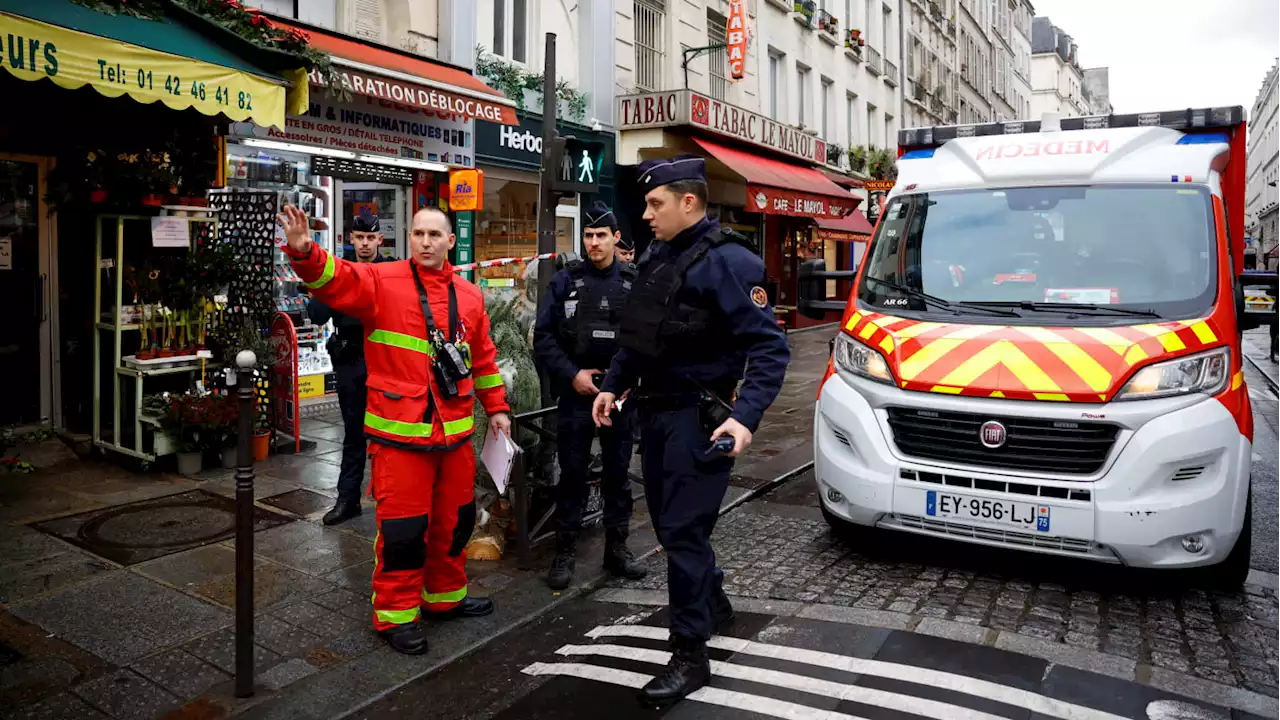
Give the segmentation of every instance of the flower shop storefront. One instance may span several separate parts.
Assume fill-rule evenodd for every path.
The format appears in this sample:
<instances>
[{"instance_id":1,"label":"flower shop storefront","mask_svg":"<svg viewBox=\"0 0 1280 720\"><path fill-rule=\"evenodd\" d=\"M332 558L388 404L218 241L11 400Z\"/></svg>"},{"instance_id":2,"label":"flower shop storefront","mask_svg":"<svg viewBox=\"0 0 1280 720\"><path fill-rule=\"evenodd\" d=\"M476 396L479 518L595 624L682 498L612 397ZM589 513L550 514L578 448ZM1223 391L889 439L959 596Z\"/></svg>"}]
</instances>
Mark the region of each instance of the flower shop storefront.
<instances>
[{"instance_id":1,"label":"flower shop storefront","mask_svg":"<svg viewBox=\"0 0 1280 720\"><path fill-rule=\"evenodd\" d=\"M283 128L248 122L232 124L227 146L226 179L228 188L276 194L279 203L294 203L312 218L313 240L328 251L352 260L348 229L352 218L366 211L378 216L384 258L405 259L413 212L427 205L449 212L449 171L476 167L477 126L515 122L513 104L460 68L307 28L311 44L328 54L344 96L325 91L322 78L313 72L311 100L303 112L287 114ZM337 378L326 345L333 331L331 323L316 327L305 312L309 299L281 250L273 254L275 306L293 321L297 345L298 402L310 412L320 412L316 404L336 405ZM471 213L450 213L459 237L452 259L456 264L472 262Z\"/></svg>"},{"instance_id":2,"label":"flower shop storefront","mask_svg":"<svg viewBox=\"0 0 1280 720\"><path fill-rule=\"evenodd\" d=\"M12 108L0 121L0 297L10 309L9 321L0 327L0 374L31 380L10 385L9 402L0 403L0 427L46 426L78 437L120 442L114 427L136 428L143 380L149 394L206 387L218 360L215 326L220 312L227 332L235 315L224 294L242 259L216 242L217 208L209 206L208 189L221 186L221 137L230 121L283 125L286 108L300 99L289 77L302 77L312 62L302 52L306 39L266 27L237 6L181 0L101 0L87 5L73 0L9 0L0 12L0 42L4 42L0 89ZM169 373L122 361L181 354L194 358L189 369L168 363ZM254 345L250 332L245 338L222 336L222 345Z\"/></svg>"},{"instance_id":3,"label":"flower shop storefront","mask_svg":"<svg viewBox=\"0 0 1280 720\"><path fill-rule=\"evenodd\" d=\"M827 146L821 139L743 108L732 106L689 89L618 97L619 165L637 166L643 160L689 152L706 156L710 210L754 240L767 268L766 290L781 324L790 329L815 324L796 311L799 264L810 257L827 257L825 245L813 231L814 223L839 221L854 211L859 201L850 190L836 184L820 170L827 157ZM622 201L625 219L641 246L651 234L641 217L644 209L633 168L620 174L618 196Z\"/></svg>"}]
</instances>

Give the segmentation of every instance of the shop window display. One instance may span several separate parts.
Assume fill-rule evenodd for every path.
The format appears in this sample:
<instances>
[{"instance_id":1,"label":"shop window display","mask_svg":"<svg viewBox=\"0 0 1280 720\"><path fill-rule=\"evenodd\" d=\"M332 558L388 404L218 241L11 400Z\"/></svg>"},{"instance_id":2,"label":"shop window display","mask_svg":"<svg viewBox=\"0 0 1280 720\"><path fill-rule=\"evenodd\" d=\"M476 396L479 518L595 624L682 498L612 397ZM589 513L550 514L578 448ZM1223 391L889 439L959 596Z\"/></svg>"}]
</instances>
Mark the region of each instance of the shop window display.
<instances>
[{"instance_id":1,"label":"shop window display","mask_svg":"<svg viewBox=\"0 0 1280 720\"><path fill-rule=\"evenodd\" d=\"M538 187L536 183L486 178L484 208L478 215L475 237L475 257L477 261L530 257L537 254L537 217ZM477 270L477 284L486 289L506 289L518 294L524 293L529 267L527 263L514 263ZM570 212L556 217L556 253L573 252L577 246L577 199L561 199L561 208L573 208Z\"/></svg>"}]
</instances>

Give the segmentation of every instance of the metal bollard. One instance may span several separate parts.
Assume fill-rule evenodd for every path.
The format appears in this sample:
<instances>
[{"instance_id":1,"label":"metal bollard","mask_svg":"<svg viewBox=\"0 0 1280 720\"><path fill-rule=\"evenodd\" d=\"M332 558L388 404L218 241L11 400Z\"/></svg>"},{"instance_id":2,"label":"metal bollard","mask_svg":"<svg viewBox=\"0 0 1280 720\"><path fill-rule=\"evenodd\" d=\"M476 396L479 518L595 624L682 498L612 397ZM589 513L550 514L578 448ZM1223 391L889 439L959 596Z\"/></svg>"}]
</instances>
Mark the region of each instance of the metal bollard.
<instances>
[{"instance_id":1,"label":"metal bollard","mask_svg":"<svg viewBox=\"0 0 1280 720\"><path fill-rule=\"evenodd\" d=\"M235 696L242 699L254 694L254 565L253 536L254 529L253 456L252 445L256 411L253 372L257 359L253 351L245 350L237 354L237 390L239 405L239 437L237 457L235 502L236 506L235 545L236 560L235 643Z\"/></svg>"}]
</instances>

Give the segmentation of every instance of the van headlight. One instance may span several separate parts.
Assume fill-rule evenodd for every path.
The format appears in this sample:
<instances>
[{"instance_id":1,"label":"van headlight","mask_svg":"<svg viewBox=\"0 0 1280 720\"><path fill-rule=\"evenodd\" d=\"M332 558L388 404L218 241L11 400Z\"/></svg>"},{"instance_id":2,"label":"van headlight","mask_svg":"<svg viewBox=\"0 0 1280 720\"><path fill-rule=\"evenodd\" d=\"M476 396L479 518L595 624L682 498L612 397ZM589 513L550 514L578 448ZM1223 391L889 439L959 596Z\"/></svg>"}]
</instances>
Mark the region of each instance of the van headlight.
<instances>
[{"instance_id":1,"label":"van headlight","mask_svg":"<svg viewBox=\"0 0 1280 720\"><path fill-rule=\"evenodd\" d=\"M1149 399L1198 393L1214 396L1225 388L1229 378L1230 350L1224 347L1198 354L1153 364L1142 369L1130 379L1116 396L1115 400L1128 400Z\"/></svg>"},{"instance_id":2,"label":"van headlight","mask_svg":"<svg viewBox=\"0 0 1280 720\"><path fill-rule=\"evenodd\" d=\"M836 338L834 353L834 362L838 370L888 384L894 384L894 379L884 358L881 354L841 332Z\"/></svg>"}]
</instances>

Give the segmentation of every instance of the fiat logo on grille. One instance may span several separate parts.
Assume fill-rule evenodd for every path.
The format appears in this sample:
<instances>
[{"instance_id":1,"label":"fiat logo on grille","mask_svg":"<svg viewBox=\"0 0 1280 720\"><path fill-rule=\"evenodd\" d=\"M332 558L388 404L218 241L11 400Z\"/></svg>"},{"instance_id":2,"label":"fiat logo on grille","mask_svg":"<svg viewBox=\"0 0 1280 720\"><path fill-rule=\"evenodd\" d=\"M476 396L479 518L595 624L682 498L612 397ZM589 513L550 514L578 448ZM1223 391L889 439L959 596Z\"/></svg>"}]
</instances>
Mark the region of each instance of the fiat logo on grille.
<instances>
[{"instance_id":1,"label":"fiat logo on grille","mask_svg":"<svg viewBox=\"0 0 1280 720\"><path fill-rule=\"evenodd\" d=\"M982 424L979 431L980 439L983 445L988 448L999 448L1005 444L1007 437L1007 432L1006 428L1002 423L992 420Z\"/></svg>"}]
</instances>

